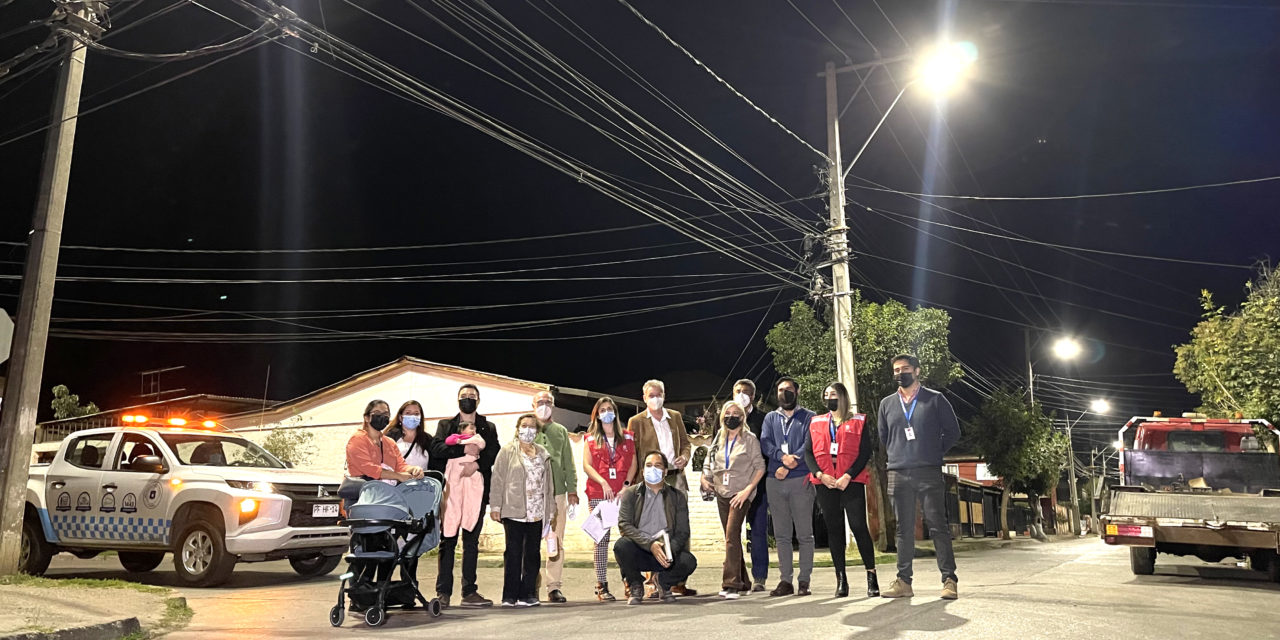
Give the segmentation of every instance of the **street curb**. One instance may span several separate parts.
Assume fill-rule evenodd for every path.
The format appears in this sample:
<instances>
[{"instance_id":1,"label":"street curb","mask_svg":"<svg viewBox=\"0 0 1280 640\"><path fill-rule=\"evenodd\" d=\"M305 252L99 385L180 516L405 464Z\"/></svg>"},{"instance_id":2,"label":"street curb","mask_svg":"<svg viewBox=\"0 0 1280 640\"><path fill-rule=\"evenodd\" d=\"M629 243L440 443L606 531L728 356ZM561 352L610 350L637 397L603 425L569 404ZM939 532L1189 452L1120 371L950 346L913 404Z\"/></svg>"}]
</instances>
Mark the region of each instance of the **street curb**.
<instances>
[{"instance_id":1,"label":"street curb","mask_svg":"<svg viewBox=\"0 0 1280 640\"><path fill-rule=\"evenodd\" d=\"M141 633L141 626L139 620L134 617L108 622L71 628L50 632L27 632L4 635L0 635L0 640L114 640L132 634Z\"/></svg>"}]
</instances>

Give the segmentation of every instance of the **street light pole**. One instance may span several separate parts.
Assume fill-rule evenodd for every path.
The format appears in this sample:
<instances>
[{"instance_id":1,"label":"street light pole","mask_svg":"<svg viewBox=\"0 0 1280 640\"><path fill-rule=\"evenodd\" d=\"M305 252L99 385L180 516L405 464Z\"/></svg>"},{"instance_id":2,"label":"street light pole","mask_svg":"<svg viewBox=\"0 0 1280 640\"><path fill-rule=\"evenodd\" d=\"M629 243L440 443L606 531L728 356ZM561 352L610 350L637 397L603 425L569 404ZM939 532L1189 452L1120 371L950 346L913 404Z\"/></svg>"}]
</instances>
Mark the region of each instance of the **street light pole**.
<instances>
[{"instance_id":1,"label":"street light pole","mask_svg":"<svg viewBox=\"0 0 1280 640\"><path fill-rule=\"evenodd\" d=\"M836 344L837 378L846 387L850 397L851 411L857 412L856 358L852 338L852 312L850 302L851 295L849 283L847 229L844 213L844 173L841 159L837 96L837 72L833 62L827 62L825 70L827 125L829 205L830 225L827 233L831 252L833 291L833 328Z\"/></svg>"},{"instance_id":2,"label":"street light pole","mask_svg":"<svg viewBox=\"0 0 1280 640\"><path fill-rule=\"evenodd\" d=\"M63 45L66 53L59 72L44 156L37 203L30 233L11 353L10 372L5 388L3 410L0 414L0 575L17 573L20 558L26 486L37 413L71 163L86 53L85 45L69 37ZM102 29L92 22L97 10L97 2L74 4L74 11L63 15L67 28L89 37L100 35Z\"/></svg>"}]
</instances>

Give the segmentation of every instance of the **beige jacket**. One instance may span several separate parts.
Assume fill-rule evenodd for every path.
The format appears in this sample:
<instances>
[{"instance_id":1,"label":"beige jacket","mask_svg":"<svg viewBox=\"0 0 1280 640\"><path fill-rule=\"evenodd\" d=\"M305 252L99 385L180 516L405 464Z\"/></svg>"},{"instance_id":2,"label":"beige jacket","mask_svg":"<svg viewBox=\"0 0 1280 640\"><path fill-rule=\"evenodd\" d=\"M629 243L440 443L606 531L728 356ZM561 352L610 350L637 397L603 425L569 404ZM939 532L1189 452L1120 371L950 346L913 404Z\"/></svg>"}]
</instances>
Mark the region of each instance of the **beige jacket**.
<instances>
[{"instance_id":1,"label":"beige jacket","mask_svg":"<svg viewBox=\"0 0 1280 640\"><path fill-rule=\"evenodd\" d=\"M490 492L489 512L498 511L501 518L526 519L526 472L520 458L521 454L519 443L514 444L501 449L493 465ZM556 511L556 503L553 485L553 472L549 454L545 448L534 443L537 453L537 458L544 468L544 513L540 519L545 523L551 523Z\"/></svg>"},{"instance_id":2,"label":"beige jacket","mask_svg":"<svg viewBox=\"0 0 1280 640\"><path fill-rule=\"evenodd\" d=\"M717 496L728 498L748 487L756 473L765 471L766 467L761 451L759 440L746 428L741 428L736 438L726 438L723 429L718 433L709 448L703 475L712 485ZM729 464L725 466L726 445L732 445L728 447ZM751 496L754 499L756 489L753 485Z\"/></svg>"}]
</instances>

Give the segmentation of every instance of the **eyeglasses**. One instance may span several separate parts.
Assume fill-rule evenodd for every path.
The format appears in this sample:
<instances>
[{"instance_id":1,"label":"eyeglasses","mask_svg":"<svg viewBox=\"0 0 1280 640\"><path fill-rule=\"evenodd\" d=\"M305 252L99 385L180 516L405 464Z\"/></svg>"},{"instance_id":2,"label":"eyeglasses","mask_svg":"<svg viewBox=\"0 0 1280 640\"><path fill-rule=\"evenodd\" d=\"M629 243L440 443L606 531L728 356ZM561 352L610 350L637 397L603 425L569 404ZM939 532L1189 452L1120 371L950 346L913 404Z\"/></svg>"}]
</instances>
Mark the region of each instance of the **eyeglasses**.
<instances>
[{"instance_id":1,"label":"eyeglasses","mask_svg":"<svg viewBox=\"0 0 1280 640\"><path fill-rule=\"evenodd\" d=\"M541 400L535 402L535 406L554 406L554 402L549 400Z\"/></svg>"}]
</instances>

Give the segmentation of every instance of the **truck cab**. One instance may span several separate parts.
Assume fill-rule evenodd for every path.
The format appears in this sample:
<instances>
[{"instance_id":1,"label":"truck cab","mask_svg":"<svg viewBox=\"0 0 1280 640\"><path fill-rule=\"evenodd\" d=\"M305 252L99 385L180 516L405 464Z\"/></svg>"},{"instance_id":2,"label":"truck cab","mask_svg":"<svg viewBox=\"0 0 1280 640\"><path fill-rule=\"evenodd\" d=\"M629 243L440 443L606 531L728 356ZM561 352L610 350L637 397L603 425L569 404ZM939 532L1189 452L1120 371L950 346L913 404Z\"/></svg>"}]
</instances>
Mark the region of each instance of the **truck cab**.
<instances>
[{"instance_id":1,"label":"truck cab","mask_svg":"<svg viewBox=\"0 0 1280 640\"><path fill-rule=\"evenodd\" d=\"M348 545L349 532L339 525L338 483L331 479L295 470L254 443L238 435L209 428L136 424L79 431L65 438L49 463L35 464L29 470L21 558L23 572L42 574L54 554L62 551L89 558L103 551L117 551L122 565L128 571L149 571L161 563L166 552L172 552L175 570L182 583L192 586L213 586L227 580L236 563L285 559L302 575L321 575L335 569Z\"/></svg>"}]
</instances>

